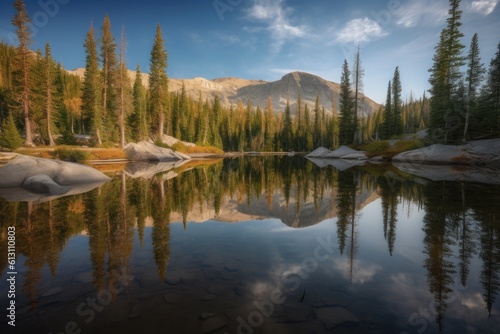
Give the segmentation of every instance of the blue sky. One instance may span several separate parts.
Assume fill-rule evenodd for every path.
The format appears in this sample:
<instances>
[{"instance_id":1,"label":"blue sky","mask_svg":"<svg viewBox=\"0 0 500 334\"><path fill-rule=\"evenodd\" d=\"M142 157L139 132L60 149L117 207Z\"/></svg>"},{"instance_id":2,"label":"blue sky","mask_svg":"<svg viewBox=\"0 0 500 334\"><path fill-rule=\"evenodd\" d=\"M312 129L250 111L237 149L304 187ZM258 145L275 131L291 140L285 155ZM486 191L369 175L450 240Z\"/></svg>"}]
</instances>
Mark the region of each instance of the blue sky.
<instances>
[{"instance_id":1,"label":"blue sky","mask_svg":"<svg viewBox=\"0 0 500 334\"><path fill-rule=\"evenodd\" d=\"M139 63L145 73L149 68L149 58L156 24L161 23L169 56L168 76L175 78L204 77L210 79L222 77L240 77L250 79L277 80L290 71L303 71L315 74L332 81L339 82L342 63L345 57L351 64L358 43L361 48L361 57L365 71L364 93L378 102L384 103L388 83L397 65L400 69L404 97L412 91L419 97L428 86L428 71L440 32L445 25L449 4L447 0L386 0L382 1L288 0L204 0L160 1L148 0L116 2L100 0L25 0L28 11L34 22L35 29L33 48L42 48L47 40L52 46L54 57L68 69L83 67L85 56L82 44L92 20L99 31L105 14L110 16L115 38L119 40L121 29L124 25L127 42L127 63L132 70ZM488 65L496 50L500 39L500 0L462 0L464 44L468 47L473 33L478 32L482 59ZM15 43L11 36L14 30L10 22L15 12L12 0L2 0L0 14L0 38L5 41Z\"/></svg>"}]
</instances>

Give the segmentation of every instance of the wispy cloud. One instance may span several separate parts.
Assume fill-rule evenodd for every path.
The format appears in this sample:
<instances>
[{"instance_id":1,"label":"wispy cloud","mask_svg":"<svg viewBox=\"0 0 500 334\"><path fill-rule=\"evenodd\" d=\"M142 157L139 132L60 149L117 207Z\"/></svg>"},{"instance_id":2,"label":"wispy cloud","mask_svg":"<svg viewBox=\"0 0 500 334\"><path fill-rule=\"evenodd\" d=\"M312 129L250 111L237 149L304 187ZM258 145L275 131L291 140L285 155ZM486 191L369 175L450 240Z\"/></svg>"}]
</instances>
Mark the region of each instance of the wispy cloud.
<instances>
[{"instance_id":1,"label":"wispy cloud","mask_svg":"<svg viewBox=\"0 0 500 334\"><path fill-rule=\"evenodd\" d=\"M349 21L341 31L337 33L336 41L340 43L362 43L369 42L373 40L381 38L387 35L387 34L379 24L375 21L366 17L362 19L359 18Z\"/></svg>"},{"instance_id":2,"label":"wispy cloud","mask_svg":"<svg viewBox=\"0 0 500 334\"><path fill-rule=\"evenodd\" d=\"M498 0L477 0L473 1L470 8L471 10L472 11L486 16L492 13L494 10L498 2Z\"/></svg>"},{"instance_id":3,"label":"wispy cloud","mask_svg":"<svg viewBox=\"0 0 500 334\"><path fill-rule=\"evenodd\" d=\"M223 42L230 44L236 44L241 42L241 41L240 37L236 35L218 31L213 31L211 34L213 37Z\"/></svg>"},{"instance_id":4,"label":"wispy cloud","mask_svg":"<svg viewBox=\"0 0 500 334\"><path fill-rule=\"evenodd\" d=\"M292 39L306 36L306 27L302 25L295 25L291 22L290 15L293 11L290 7L286 7L284 0L254 0L253 4L248 11L248 19L264 23L265 27L264 29L269 31L274 41L274 50L278 52L286 41ZM247 30L255 29L259 30L259 28L247 28Z\"/></svg>"},{"instance_id":5,"label":"wispy cloud","mask_svg":"<svg viewBox=\"0 0 500 334\"><path fill-rule=\"evenodd\" d=\"M442 24L448 13L448 4L446 1L424 0L418 1L409 1L401 5L395 14L396 24L407 28L412 28L418 26L429 25L433 26Z\"/></svg>"}]
</instances>

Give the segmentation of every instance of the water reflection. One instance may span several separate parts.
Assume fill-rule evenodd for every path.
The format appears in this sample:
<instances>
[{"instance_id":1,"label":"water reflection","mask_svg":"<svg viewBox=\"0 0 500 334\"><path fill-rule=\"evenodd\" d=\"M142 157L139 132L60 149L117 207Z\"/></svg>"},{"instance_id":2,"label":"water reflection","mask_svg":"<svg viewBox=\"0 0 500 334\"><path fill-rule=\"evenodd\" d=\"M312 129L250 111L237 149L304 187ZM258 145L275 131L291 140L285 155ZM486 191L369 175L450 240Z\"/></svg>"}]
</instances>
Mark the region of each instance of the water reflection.
<instances>
[{"instance_id":1,"label":"water reflection","mask_svg":"<svg viewBox=\"0 0 500 334\"><path fill-rule=\"evenodd\" d=\"M112 300L117 309L124 303L128 304L137 289L155 296L164 294L167 287L178 287L189 278L200 285L204 297L198 300L181 288L167 293L193 299L196 305L210 305L215 313L227 307L252 299L255 291L244 286L243 282L263 280L272 267L289 266L311 254L310 245L303 241L328 233L336 233L338 253L329 265L344 277L346 285L326 269L318 271L314 287L308 286L303 305L293 306L315 308L299 320L312 328L347 328L354 332L399 331L417 332L430 317L437 324L424 327L446 332L460 329L465 320L460 317L466 309L485 304L483 313L491 322L467 319L469 326L488 332L498 323L498 306L495 302L500 286L500 187L447 181L433 182L411 177L394 168L373 166L351 168L341 172L329 166L321 168L300 157L232 158L205 164L188 164L166 168L162 166L131 166L108 182L86 193L54 199L46 202L10 202L0 198L1 247L0 268L4 278L7 271L7 226L16 226L19 281L21 293L18 297L19 309L19 328L35 326L49 330L56 330L54 323L61 309L96 291L110 291ZM407 300L408 308L395 311L383 294L398 298L389 282L410 276L418 289L421 275L426 282L425 288L434 300L427 315L420 312L418 302ZM415 267L398 252L398 234L416 226L423 232L423 238L409 252L423 255L423 260ZM341 322L332 327L322 321L317 309L339 305L357 313L360 322ZM281 234L273 222L236 225L229 240L208 233L218 227L212 221L231 222L262 220L275 217L288 227ZM88 253L63 253L82 235L88 244ZM225 268L224 273L209 266L204 254L214 252ZM378 255L376 247L367 251L377 234L383 237L386 257ZM353 301L345 304L326 298L333 289L336 294L348 294ZM236 332L239 323L225 312L224 331ZM191 245L188 239L203 240L197 233L201 227L190 224L209 221L204 230L207 240ZM185 321L190 313L200 323L200 307L191 305L179 319ZM156 271L153 276L146 265L147 257L141 250L150 250ZM297 321L286 316L267 319L264 325ZM458 285L481 297L473 300L458 294ZM355 305L366 298L381 310L375 311ZM125 277L126 293L113 288L117 277ZM379 291L364 291L360 286L368 281L378 285ZM62 282L64 292L48 288L55 282ZM372 319L382 310L391 314L389 318ZM240 244L237 252L226 252L235 240ZM68 262L60 263L65 255L79 267L72 268ZM182 223L183 234L179 231L172 232L176 222ZM414 221L418 210L425 212L421 221ZM128 303L120 299L120 293L128 294ZM71 319L75 307L70 307L66 319ZM128 320L135 318L130 315L122 320L126 328ZM166 316L175 323L176 312ZM60 296L51 302L45 301L53 295ZM177 274L182 267L190 273ZM257 239L245 239L247 233ZM73 277L69 281L62 279L66 275ZM5 278L0 284L4 292ZM4 294L0 299L3 303L7 300ZM292 307L285 302L284 309Z\"/></svg>"}]
</instances>

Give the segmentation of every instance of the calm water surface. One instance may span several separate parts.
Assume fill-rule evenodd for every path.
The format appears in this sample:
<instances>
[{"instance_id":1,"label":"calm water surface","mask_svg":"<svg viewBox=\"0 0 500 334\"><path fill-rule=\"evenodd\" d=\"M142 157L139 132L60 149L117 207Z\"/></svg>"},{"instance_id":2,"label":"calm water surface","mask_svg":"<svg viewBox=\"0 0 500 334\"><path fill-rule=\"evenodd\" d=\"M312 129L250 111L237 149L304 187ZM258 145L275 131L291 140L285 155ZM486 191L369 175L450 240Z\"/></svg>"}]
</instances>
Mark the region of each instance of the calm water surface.
<instances>
[{"instance_id":1,"label":"calm water surface","mask_svg":"<svg viewBox=\"0 0 500 334\"><path fill-rule=\"evenodd\" d=\"M1 332L7 333L380 333L497 333L500 326L500 303L497 299L500 286L500 187L458 182L433 182L401 173L393 167L357 167L341 172L331 167L321 168L300 157L258 157L227 160L197 165L192 163L169 170L167 165L129 165L126 172L114 174L113 180L83 194L56 198L41 198L34 202L0 200ZM8 326L4 310L8 304L7 228L16 226L16 327Z\"/></svg>"}]
</instances>

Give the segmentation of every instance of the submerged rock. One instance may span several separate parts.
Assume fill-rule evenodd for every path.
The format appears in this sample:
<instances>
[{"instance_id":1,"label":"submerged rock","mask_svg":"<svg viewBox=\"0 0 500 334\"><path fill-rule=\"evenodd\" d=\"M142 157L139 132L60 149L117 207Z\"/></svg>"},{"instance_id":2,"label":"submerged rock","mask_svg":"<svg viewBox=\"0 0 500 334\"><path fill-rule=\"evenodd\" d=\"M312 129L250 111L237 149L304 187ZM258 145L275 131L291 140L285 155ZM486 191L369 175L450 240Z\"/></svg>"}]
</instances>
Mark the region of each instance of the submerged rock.
<instances>
[{"instance_id":1,"label":"submerged rock","mask_svg":"<svg viewBox=\"0 0 500 334\"><path fill-rule=\"evenodd\" d=\"M315 309L316 318L324 323L327 329L331 329L336 327L340 325L345 322L358 323L359 321L356 316L346 309L341 307L328 307L326 308L321 308Z\"/></svg>"}]
</instances>

